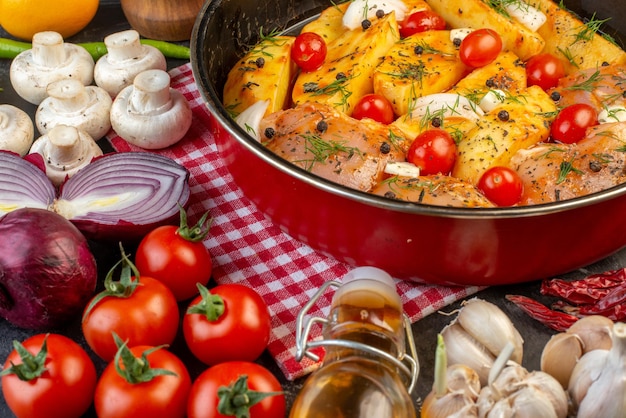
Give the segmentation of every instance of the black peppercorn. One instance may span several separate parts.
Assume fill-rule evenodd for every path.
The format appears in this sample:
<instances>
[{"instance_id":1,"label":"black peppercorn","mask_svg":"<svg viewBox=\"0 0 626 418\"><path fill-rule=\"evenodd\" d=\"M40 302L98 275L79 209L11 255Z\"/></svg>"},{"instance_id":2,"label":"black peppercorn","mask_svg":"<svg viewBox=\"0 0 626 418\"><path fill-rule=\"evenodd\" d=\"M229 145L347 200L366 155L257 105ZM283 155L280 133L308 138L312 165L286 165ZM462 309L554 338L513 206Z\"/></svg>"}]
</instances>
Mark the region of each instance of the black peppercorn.
<instances>
[{"instance_id":1,"label":"black peppercorn","mask_svg":"<svg viewBox=\"0 0 626 418\"><path fill-rule=\"evenodd\" d=\"M416 55L420 55L423 54L424 50L422 46L418 45L414 47L414 52Z\"/></svg>"},{"instance_id":2,"label":"black peppercorn","mask_svg":"<svg viewBox=\"0 0 626 418\"><path fill-rule=\"evenodd\" d=\"M395 193L391 191L387 191L384 195L384 197L391 199L396 199L396 195Z\"/></svg>"},{"instance_id":3,"label":"black peppercorn","mask_svg":"<svg viewBox=\"0 0 626 418\"><path fill-rule=\"evenodd\" d=\"M507 110L500 110L497 115L497 116L500 120L504 122L508 121L510 116Z\"/></svg>"},{"instance_id":4,"label":"black peppercorn","mask_svg":"<svg viewBox=\"0 0 626 418\"><path fill-rule=\"evenodd\" d=\"M381 9L378 9L376 12L376 17L380 19L384 17L385 15L385 11Z\"/></svg>"},{"instance_id":5,"label":"black peppercorn","mask_svg":"<svg viewBox=\"0 0 626 418\"><path fill-rule=\"evenodd\" d=\"M442 121L440 117L434 117L431 121L431 125L436 128L437 128L441 127L442 123Z\"/></svg>"},{"instance_id":6,"label":"black peppercorn","mask_svg":"<svg viewBox=\"0 0 626 418\"><path fill-rule=\"evenodd\" d=\"M589 162L589 169L593 172L597 173L598 172L602 169L602 165L600 162L593 160Z\"/></svg>"},{"instance_id":7,"label":"black peppercorn","mask_svg":"<svg viewBox=\"0 0 626 418\"><path fill-rule=\"evenodd\" d=\"M341 72L339 72L338 74L337 72L336 78L337 80L341 80L346 78L347 77L345 73Z\"/></svg>"},{"instance_id":8,"label":"black peppercorn","mask_svg":"<svg viewBox=\"0 0 626 418\"><path fill-rule=\"evenodd\" d=\"M318 132L323 133L328 129L328 123L324 120L322 120L317 123L316 128Z\"/></svg>"},{"instance_id":9,"label":"black peppercorn","mask_svg":"<svg viewBox=\"0 0 626 418\"><path fill-rule=\"evenodd\" d=\"M366 30L370 28L372 24L370 20L366 19L362 21L361 24L363 30Z\"/></svg>"},{"instance_id":10,"label":"black peppercorn","mask_svg":"<svg viewBox=\"0 0 626 418\"><path fill-rule=\"evenodd\" d=\"M561 96L559 92L557 91L553 91L550 95L551 99L556 102L557 100L558 102L561 98Z\"/></svg>"},{"instance_id":11,"label":"black peppercorn","mask_svg":"<svg viewBox=\"0 0 626 418\"><path fill-rule=\"evenodd\" d=\"M269 139L272 139L274 136L276 132L275 131L272 127L267 127L264 132L265 137Z\"/></svg>"},{"instance_id":12,"label":"black peppercorn","mask_svg":"<svg viewBox=\"0 0 626 418\"><path fill-rule=\"evenodd\" d=\"M258 68L263 68L265 64L265 59L263 57L259 57L255 62L255 63Z\"/></svg>"},{"instance_id":13,"label":"black peppercorn","mask_svg":"<svg viewBox=\"0 0 626 418\"><path fill-rule=\"evenodd\" d=\"M383 154L387 154L391 151L391 147L389 143L387 142L383 142L380 147L380 152Z\"/></svg>"},{"instance_id":14,"label":"black peppercorn","mask_svg":"<svg viewBox=\"0 0 626 418\"><path fill-rule=\"evenodd\" d=\"M453 45L458 48L458 46L459 48L462 42L462 39L460 38L454 38L453 41Z\"/></svg>"}]
</instances>

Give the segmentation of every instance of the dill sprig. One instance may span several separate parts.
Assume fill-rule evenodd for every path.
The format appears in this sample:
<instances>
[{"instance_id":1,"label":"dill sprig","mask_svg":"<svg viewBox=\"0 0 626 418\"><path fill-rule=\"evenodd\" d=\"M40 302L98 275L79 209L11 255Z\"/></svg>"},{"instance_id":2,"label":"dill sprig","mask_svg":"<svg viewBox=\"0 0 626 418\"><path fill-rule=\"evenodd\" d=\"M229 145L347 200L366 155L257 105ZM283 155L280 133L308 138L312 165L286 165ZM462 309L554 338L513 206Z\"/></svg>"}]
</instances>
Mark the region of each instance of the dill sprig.
<instances>
[{"instance_id":1,"label":"dill sprig","mask_svg":"<svg viewBox=\"0 0 626 418\"><path fill-rule=\"evenodd\" d=\"M610 18L604 19L597 19L595 12L591 17L581 28L574 36L574 40L572 44L582 41L591 41L596 33L598 32L603 24L610 20Z\"/></svg>"},{"instance_id":2,"label":"dill sprig","mask_svg":"<svg viewBox=\"0 0 626 418\"><path fill-rule=\"evenodd\" d=\"M307 83L304 88L305 92L309 92L314 97L323 95L332 96L340 92L340 100L338 103L334 103L335 106L340 106L346 109L348 103L348 99L353 93L348 89L346 85L348 81L357 75L353 75L341 77L337 77L333 82L323 87L319 87L317 84L311 83Z\"/></svg>"},{"instance_id":3,"label":"dill sprig","mask_svg":"<svg viewBox=\"0 0 626 418\"><path fill-rule=\"evenodd\" d=\"M346 146L344 141L324 140L321 136L314 134L310 135L302 135L302 137L305 141L305 153L310 153L314 156L311 159L299 160L295 162L304 163L306 171L311 171L315 163L325 162L329 158L334 155L341 153L347 154L347 158L351 158L354 154L362 156L362 152L356 147Z\"/></svg>"},{"instance_id":4,"label":"dill sprig","mask_svg":"<svg viewBox=\"0 0 626 418\"><path fill-rule=\"evenodd\" d=\"M594 90L598 83L602 81L603 77L599 70L594 71L588 78L576 84L569 86L564 89L568 90L581 91L585 91L589 92Z\"/></svg>"},{"instance_id":5,"label":"dill sprig","mask_svg":"<svg viewBox=\"0 0 626 418\"><path fill-rule=\"evenodd\" d=\"M568 161L562 161L559 167L559 173L557 179L556 184L560 184L565 181L567 176L571 173L583 174L583 171L578 169L573 166L573 162L576 156L572 156L572 158Z\"/></svg>"}]
</instances>

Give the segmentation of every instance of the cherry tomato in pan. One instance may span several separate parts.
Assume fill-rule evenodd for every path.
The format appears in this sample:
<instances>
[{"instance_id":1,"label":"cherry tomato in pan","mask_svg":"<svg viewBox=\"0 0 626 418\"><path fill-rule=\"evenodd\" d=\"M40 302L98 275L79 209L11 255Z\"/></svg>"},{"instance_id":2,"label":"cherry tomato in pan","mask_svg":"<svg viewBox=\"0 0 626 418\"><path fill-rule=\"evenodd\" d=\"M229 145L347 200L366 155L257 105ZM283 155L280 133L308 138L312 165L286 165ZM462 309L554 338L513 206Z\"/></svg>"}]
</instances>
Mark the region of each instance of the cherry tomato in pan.
<instances>
[{"instance_id":1,"label":"cherry tomato in pan","mask_svg":"<svg viewBox=\"0 0 626 418\"><path fill-rule=\"evenodd\" d=\"M459 48L459 56L462 62L467 66L475 68L482 67L490 63L497 58L501 51L503 46L501 37L496 31L486 28L482 28L471 32L463 39Z\"/></svg>"},{"instance_id":2,"label":"cherry tomato in pan","mask_svg":"<svg viewBox=\"0 0 626 418\"><path fill-rule=\"evenodd\" d=\"M243 414L237 416L248 416L252 418L271 418L284 417L286 412L285 398L280 384L276 378L270 371L256 363L241 361L234 361L219 364L209 368L199 375L193 384L189 398L187 412L188 418L226 418L235 416L234 412L228 408L233 408L233 401L239 401L238 406L241 412L246 408L249 415ZM218 395L219 388L228 388L223 394ZM220 400L226 396L219 407Z\"/></svg>"},{"instance_id":3,"label":"cherry tomato in pan","mask_svg":"<svg viewBox=\"0 0 626 418\"><path fill-rule=\"evenodd\" d=\"M431 10L423 10L412 13L406 17L404 21L400 22L400 35L405 38L414 34L431 30L444 30L446 27L446 23L443 17Z\"/></svg>"},{"instance_id":4,"label":"cherry tomato in pan","mask_svg":"<svg viewBox=\"0 0 626 418\"><path fill-rule=\"evenodd\" d=\"M587 129L598 124L597 113L593 107L584 103L577 103L561 109L551 126L551 135L552 139L559 142L568 144L575 143L583 139L586 135Z\"/></svg>"},{"instance_id":5,"label":"cherry tomato in pan","mask_svg":"<svg viewBox=\"0 0 626 418\"><path fill-rule=\"evenodd\" d=\"M504 207L513 206L521 200L523 189L523 183L517 172L507 167L501 166L494 166L485 171L481 177L477 186L488 199L496 205Z\"/></svg>"},{"instance_id":6,"label":"cherry tomato in pan","mask_svg":"<svg viewBox=\"0 0 626 418\"><path fill-rule=\"evenodd\" d=\"M175 355L162 347L142 346L136 346L129 349L125 345L120 348L122 355L116 357L104 370L96 386L94 401L95 410L99 418L119 418L156 417L181 418L185 417L188 398L192 384L191 377L183 362Z\"/></svg>"},{"instance_id":7,"label":"cherry tomato in pan","mask_svg":"<svg viewBox=\"0 0 626 418\"><path fill-rule=\"evenodd\" d=\"M178 301L190 299L198 294L197 283L206 286L212 275L212 262L210 254L203 242L209 231L207 221L208 213L202 216L196 225L191 227L187 225L187 216L185 210L180 208L180 226L168 225L158 227L150 232L141 240L135 255L135 264L141 275L157 279L164 283L172 292Z\"/></svg>"},{"instance_id":8,"label":"cherry tomato in pan","mask_svg":"<svg viewBox=\"0 0 626 418\"><path fill-rule=\"evenodd\" d=\"M540 87L544 90L557 86L559 79L565 76L565 71L563 62L557 57L549 53L544 53L531 57L526 64L527 82L529 86L536 85Z\"/></svg>"},{"instance_id":9,"label":"cherry tomato in pan","mask_svg":"<svg viewBox=\"0 0 626 418\"><path fill-rule=\"evenodd\" d=\"M455 141L447 131L437 128L433 128L425 131L417 136L409 148L407 155L407 161L419 167L421 175L442 174L449 174L453 167L456 160L457 148Z\"/></svg>"},{"instance_id":10,"label":"cherry tomato in pan","mask_svg":"<svg viewBox=\"0 0 626 418\"><path fill-rule=\"evenodd\" d=\"M84 349L72 340L62 335L50 333L34 335L20 343L14 342L15 349L8 356L2 374L2 390L6 403L16 417L42 418L79 417L85 413L93 401L97 378L96 369L93 362ZM25 351L25 353L19 353L18 348Z\"/></svg>"},{"instance_id":11,"label":"cherry tomato in pan","mask_svg":"<svg viewBox=\"0 0 626 418\"><path fill-rule=\"evenodd\" d=\"M203 363L210 365L232 360L252 361L256 360L266 348L269 342L271 327L271 320L268 308L262 297L254 289L241 284L234 283L219 285L209 290L199 285L200 295L192 301L183 319L182 327L185 340L191 352Z\"/></svg>"},{"instance_id":12,"label":"cherry tomato in pan","mask_svg":"<svg viewBox=\"0 0 626 418\"><path fill-rule=\"evenodd\" d=\"M292 47L291 54L292 59L303 71L308 72L318 69L323 63L326 57L327 51L327 46L325 40L318 34L311 32L303 32L297 36Z\"/></svg>"},{"instance_id":13,"label":"cherry tomato in pan","mask_svg":"<svg viewBox=\"0 0 626 418\"><path fill-rule=\"evenodd\" d=\"M358 101L353 110L352 117L360 120L364 118L369 118L384 124L389 124L394 121L395 117L394 111L392 105L384 96L377 94L367 94Z\"/></svg>"}]
</instances>

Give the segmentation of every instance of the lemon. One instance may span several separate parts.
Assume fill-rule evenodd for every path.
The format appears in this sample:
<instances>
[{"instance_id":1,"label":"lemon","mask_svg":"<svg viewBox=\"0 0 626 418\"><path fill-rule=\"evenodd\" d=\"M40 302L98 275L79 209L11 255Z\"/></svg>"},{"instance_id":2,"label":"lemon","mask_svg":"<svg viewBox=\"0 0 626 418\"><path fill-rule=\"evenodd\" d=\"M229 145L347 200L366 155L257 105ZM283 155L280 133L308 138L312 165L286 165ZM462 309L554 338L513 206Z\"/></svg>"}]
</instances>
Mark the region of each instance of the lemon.
<instances>
[{"instance_id":1,"label":"lemon","mask_svg":"<svg viewBox=\"0 0 626 418\"><path fill-rule=\"evenodd\" d=\"M31 41L34 34L43 31L54 31L59 33L65 38L70 37L85 28L93 18L97 12L99 0L0 0L0 26L11 35L22 40Z\"/></svg>"}]
</instances>

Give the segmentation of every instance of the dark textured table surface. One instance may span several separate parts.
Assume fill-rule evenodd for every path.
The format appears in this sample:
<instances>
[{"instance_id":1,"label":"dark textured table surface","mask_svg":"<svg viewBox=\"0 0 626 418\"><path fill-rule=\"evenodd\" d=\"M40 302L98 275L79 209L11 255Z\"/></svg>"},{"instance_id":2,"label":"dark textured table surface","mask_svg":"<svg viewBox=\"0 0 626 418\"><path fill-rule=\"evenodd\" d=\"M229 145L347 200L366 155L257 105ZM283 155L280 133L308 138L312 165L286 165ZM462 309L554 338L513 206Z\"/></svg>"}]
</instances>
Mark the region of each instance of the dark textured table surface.
<instances>
[{"instance_id":1,"label":"dark textured table surface","mask_svg":"<svg viewBox=\"0 0 626 418\"><path fill-rule=\"evenodd\" d=\"M552 302L539 293L539 281L517 285L488 288L474 295L499 305L512 320L524 338L524 366L530 369L538 369L542 347L554 332L543 325L529 318L504 298L505 294L520 294L529 296L545 303ZM437 333L454 317L440 313L435 313L414 324L412 328L416 342L421 369L417 385L413 394L417 404L429 392L432 384L434 351ZM72 42L82 42L101 41L107 34L130 28L122 12L118 1L101 1L99 10L95 18L86 29L67 41ZM16 95L9 81L9 72L10 60L0 60L0 103L13 104L33 115L37 107L24 101ZM13 340L22 341L37 331L18 329L0 318L0 361L4 361L11 350ZM626 266L626 249L585 268L560 276L568 278L580 278L588 274L619 268ZM275 373L283 385L290 405L305 379L300 379L294 382L286 381L271 357L266 352L259 361ZM118 254L116 248L109 248L99 243L92 243L92 249L97 259L102 276L112 265ZM185 360L193 377L197 376L204 368L186 349L182 340L176 340L171 349ZM69 336L86 347L78 320L61 329L53 330ZM2 396L0 400L0 418L12 416ZM105 365L87 348L100 371ZM460 307L460 302L444 308L445 313L451 312ZM560 251L567 251L567 246L554 249L554 256L558 258ZM169 66L174 67L184 63L181 61L170 61ZM8 35L0 29L0 38ZM608 2L601 2L596 5L601 6ZM581 234L586 234L581 227Z\"/></svg>"}]
</instances>

